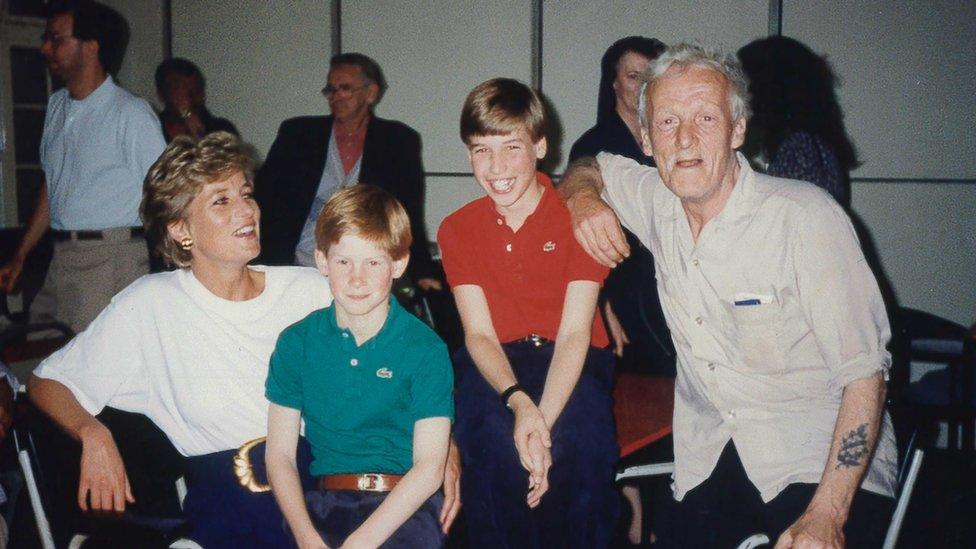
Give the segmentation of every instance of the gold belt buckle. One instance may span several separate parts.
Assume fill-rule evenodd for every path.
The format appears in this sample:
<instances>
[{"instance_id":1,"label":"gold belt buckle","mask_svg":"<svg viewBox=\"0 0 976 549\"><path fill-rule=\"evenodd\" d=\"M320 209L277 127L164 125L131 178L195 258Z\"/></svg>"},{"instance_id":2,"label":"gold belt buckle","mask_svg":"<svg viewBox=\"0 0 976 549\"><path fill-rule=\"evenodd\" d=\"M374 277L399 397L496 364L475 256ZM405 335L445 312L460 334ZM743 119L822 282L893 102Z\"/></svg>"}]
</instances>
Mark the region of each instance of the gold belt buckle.
<instances>
[{"instance_id":1,"label":"gold belt buckle","mask_svg":"<svg viewBox=\"0 0 976 549\"><path fill-rule=\"evenodd\" d=\"M250 454L250 450L261 443L266 441L266 437L261 437L244 443L239 449L233 459L233 471L238 480L239 484L253 493L261 493L271 491L270 485L261 483L254 477Z\"/></svg>"},{"instance_id":2,"label":"gold belt buckle","mask_svg":"<svg viewBox=\"0 0 976 549\"><path fill-rule=\"evenodd\" d=\"M367 473L359 476L357 483L358 489L362 491L385 491L385 482L381 475L373 473Z\"/></svg>"}]
</instances>

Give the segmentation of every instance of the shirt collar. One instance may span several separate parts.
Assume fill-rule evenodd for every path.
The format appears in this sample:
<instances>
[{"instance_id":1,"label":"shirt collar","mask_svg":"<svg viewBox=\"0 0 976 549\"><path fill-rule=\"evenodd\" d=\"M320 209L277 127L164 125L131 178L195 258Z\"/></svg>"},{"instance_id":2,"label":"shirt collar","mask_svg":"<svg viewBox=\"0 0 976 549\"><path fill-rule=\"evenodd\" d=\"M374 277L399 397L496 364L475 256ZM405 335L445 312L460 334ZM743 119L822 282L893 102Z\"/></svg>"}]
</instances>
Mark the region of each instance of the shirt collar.
<instances>
[{"instance_id":1,"label":"shirt collar","mask_svg":"<svg viewBox=\"0 0 976 549\"><path fill-rule=\"evenodd\" d=\"M724 225L733 223L745 216L751 216L755 209L755 205L752 199L754 192L754 179L755 173L747 159L742 153L736 151L736 160L739 166L739 173L735 184L724 207L711 222Z\"/></svg>"},{"instance_id":2,"label":"shirt collar","mask_svg":"<svg viewBox=\"0 0 976 549\"><path fill-rule=\"evenodd\" d=\"M754 184L755 172L746 158L741 152L736 152L736 160L739 166L739 172L734 187L721 211L708 222L721 225L734 222L742 217L751 215L755 209L754 192ZM672 215L673 220L686 219L680 199L669 191L669 197L673 200Z\"/></svg>"},{"instance_id":3,"label":"shirt collar","mask_svg":"<svg viewBox=\"0 0 976 549\"><path fill-rule=\"evenodd\" d=\"M397 332L402 324L404 319L403 315L407 314L392 293L388 296L389 304L389 309L387 317L377 334L362 344L360 347L373 348L385 342ZM337 323L336 312L337 303L333 302L334 303L325 309L325 319L326 323L325 327L328 334L338 335L344 332L349 333L350 339L355 338L349 329L340 327Z\"/></svg>"},{"instance_id":4,"label":"shirt collar","mask_svg":"<svg viewBox=\"0 0 976 549\"><path fill-rule=\"evenodd\" d=\"M69 101L73 106L94 108L105 102L111 94L112 90L115 86L114 80L111 75L106 75L105 80L94 90L89 95L82 99L78 100L71 98L70 93L68 96Z\"/></svg>"}]
</instances>

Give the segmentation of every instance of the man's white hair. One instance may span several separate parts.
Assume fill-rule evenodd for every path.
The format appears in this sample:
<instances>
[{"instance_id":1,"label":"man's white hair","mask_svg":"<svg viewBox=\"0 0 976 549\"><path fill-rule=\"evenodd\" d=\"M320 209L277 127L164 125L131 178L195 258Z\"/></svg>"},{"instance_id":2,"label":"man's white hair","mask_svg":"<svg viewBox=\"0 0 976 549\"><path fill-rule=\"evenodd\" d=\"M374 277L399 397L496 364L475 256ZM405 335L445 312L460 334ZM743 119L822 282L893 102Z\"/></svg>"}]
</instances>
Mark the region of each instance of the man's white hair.
<instances>
[{"instance_id":1,"label":"man's white hair","mask_svg":"<svg viewBox=\"0 0 976 549\"><path fill-rule=\"evenodd\" d=\"M642 129L648 129L647 114L647 91L649 86L673 67L683 70L693 67L700 67L712 70L724 76L729 83L729 99L733 121L743 118L748 119L751 114L749 105L748 80L736 56L721 53L716 50L693 44L682 43L670 47L651 63L642 76L642 83L638 97L638 121Z\"/></svg>"}]
</instances>

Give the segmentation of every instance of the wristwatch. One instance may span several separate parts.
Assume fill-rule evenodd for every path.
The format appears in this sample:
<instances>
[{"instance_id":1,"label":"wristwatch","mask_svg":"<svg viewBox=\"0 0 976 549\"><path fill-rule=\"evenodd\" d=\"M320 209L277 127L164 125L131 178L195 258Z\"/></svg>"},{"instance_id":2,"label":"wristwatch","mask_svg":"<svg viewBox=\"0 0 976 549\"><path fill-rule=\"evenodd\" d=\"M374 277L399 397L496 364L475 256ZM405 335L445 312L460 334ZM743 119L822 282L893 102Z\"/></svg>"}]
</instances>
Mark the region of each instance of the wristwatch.
<instances>
[{"instance_id":1,"label":"wristwatch","mask_svg":"<svg viewBox=\"0 0 976 549\"><path fill-rule=\"evenodd\" d=\"M512 410L509 401L512 396L517 392L521 392L527 394L524 389L520 384L516 383L511 386L501 393L500 397L504 405L510 410Z\"/></svg>"}]
</instances>

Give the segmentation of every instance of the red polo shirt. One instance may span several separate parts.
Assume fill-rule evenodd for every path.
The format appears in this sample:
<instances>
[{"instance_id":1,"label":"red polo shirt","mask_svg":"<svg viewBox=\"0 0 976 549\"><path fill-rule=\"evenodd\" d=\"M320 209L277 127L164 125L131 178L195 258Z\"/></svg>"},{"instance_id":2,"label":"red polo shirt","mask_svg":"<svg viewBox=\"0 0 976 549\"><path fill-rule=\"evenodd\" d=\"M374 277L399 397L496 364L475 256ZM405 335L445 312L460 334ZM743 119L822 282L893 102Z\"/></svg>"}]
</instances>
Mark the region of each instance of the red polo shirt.
<instances>
[{"instance_id":1,"label":"red polo shirt","mask_svg":"<svg viewBox=\"0 0 976 549\"><path fill-rule=\"evenodd\" d=\"M609 270L591 258L576 241L572 231L570 215L548 176L537 172L537 179L545 188L539 203L517 232L512 231L497 211L492 200L486 196L469 203L446 218L439 229L437 240L441 250L443 266L450 286L469 284L480 286L486 295L492 321L500 342L506 343L534 333L554 340L558 331L568 282L588 279L602 284ZM602 348L608 345L608 339L601 317L597 312L592 326L591 345Z\"/></svg>"}]
</instances>

